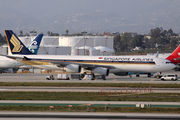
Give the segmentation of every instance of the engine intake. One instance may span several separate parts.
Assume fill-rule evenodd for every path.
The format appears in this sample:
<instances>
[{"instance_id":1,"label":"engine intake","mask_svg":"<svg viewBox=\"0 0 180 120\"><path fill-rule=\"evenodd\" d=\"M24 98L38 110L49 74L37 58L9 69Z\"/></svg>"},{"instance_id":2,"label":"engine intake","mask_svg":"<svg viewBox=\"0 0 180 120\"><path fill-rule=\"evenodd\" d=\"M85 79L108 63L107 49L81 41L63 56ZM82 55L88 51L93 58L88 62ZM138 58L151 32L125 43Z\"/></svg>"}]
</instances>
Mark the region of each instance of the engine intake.
<instances>
[{"instance_id":1,"label":"engine intake","mask_svg":"<svg viewBox=\"0 0 180 120\"><path fill-rule=\"evenodd\" d=\"M92 72L93 73L96 75L103 75L108 76L109 74L109 70L110 69L101 67L97 67L93 69Z\"/></svg>"},{"instance_id":2,"label":"engine intake","mask_svg":"<svg viewBox=\"0 0 180 120\"><path fill-rule=\"evenodd\" d=\"M74 64L70 64L65 67L65 71L69 73L80 73L81 71L81 66Z\"/></svg>"}]
</instances>

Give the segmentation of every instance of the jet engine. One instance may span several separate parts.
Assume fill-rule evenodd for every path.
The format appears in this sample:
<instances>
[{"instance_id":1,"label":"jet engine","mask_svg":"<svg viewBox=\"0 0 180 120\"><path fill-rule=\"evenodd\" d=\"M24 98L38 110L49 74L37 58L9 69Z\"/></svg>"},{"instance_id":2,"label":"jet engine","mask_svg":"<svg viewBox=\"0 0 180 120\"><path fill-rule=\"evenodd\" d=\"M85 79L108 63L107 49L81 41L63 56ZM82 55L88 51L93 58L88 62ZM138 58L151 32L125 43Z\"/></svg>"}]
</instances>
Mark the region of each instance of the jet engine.
<instances>
[{"instance_id":1,"label":"jet engine","mask_svg":"<svg viewBox=\"0 0 180 120\"><path fill-rule=\"evenodd\" d=\"M93 69L92 72L93 73L96 75L103 75L108 76L109 74L109 70L110 69L101 67L97 67Z\"/></svg>"},{"instance_id":2,"label":"jet engine","mask_svg":"<svg viewBox=\"0 0 180 120\"><path fill-rule=\"evenodd\" d=\"M71 73L80 73L81 71L81 66L74 64L70 64L68 65L64 68L66 72Z\"/></svg>"},{"instance_id":3,"label":"jet engine","mask_svg":"<svg viewBox=\"0 0 180 120\"><path fill-rule=\"evenodd\" d=\"M112 74L115 74L113 75L122 76L127 76L128 74L128 72L117 72Z\"/></svg>"}]
</instances>

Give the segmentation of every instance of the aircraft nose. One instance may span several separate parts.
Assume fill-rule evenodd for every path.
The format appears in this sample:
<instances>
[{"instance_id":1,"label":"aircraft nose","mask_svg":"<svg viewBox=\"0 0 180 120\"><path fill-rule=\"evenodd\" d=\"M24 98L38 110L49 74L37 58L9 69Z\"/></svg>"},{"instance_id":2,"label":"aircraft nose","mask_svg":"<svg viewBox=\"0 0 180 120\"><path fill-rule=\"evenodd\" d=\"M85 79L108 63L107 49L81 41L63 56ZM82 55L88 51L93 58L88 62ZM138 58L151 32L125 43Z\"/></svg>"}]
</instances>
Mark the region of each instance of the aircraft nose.
<instances>
[{"instance_id":1,"label":"aircraft nose","mask_svg":"<svg viewBox=\"0 0 180 120\"><path fill-rule=\"evenodd\" d=\"M171 66L172 70L173 69L177 66L176 65L172 63Z\"/></svg>"}]
</instances>

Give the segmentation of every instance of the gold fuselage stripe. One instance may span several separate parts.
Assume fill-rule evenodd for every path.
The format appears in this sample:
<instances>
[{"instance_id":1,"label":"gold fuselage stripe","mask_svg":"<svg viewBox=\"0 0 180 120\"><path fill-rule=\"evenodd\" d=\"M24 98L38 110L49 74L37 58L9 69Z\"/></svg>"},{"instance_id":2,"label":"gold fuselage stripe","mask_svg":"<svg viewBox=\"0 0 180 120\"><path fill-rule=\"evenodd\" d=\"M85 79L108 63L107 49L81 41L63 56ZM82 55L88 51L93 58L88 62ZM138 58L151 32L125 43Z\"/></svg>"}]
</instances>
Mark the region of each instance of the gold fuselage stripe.
<instances>
[{"instance_id":1,"label":"gold fuselage stripe","mask_svg":"<svg viewBox=\"0 0 180 120\"><path fill-rule=\"evenodd\" d=\"M127 61L125 62L123 61L124 62L120 61L122 62L117 61L119 62L103 61L104 62L100 61L100 62L92 60L94 62L87 61L89 62L85 61L80 62L76 61L72 62L74 61L55 61L43 60L37 61L39 60L24 60L20 62L30 65L49 65L51 63L57 64L66 63L70 64L74 63L78 64L82 64L86 65L84 64L91 65L155 65L155 62L137 62Z\"/></svg>"}]
</instances>

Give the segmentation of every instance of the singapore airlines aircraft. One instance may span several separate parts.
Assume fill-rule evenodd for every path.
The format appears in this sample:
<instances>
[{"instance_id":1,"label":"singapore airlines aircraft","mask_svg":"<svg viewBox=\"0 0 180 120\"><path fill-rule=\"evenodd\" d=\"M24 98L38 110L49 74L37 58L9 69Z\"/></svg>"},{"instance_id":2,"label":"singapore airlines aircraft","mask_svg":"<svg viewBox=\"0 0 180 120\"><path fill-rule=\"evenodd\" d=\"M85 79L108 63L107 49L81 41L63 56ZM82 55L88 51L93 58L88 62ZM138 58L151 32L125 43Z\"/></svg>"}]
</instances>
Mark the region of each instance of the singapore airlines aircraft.
<instances>
[{"instance_id":1,"label":"singapore airlines aircraft","mask_svg":"<svg viewBox=\"0 0 180 120\"><path fill-rule=\"evenodd\" d=\"M25 65L27 65L23 63L9 58L2 56L0 56L0 69L13 68L18 68L20 66ZM39 47L40 44L43 36L43 34L39 34L29 45L28 48L32 53L37 54ZM15 40L11 42L13 43L11 44L18 46L13 49L19 49L18 47L20 44L20 42ZM21 46L19 47L23 47L25 46Z\"/></svg>"},{"instance_id":2,"label":"singapore airlines aircraft","mask_svg":"<svg viewBox=\"0 0 180 120\"><path fill-rule=\"evenodd\" d=\"M66 72L71 73L80 73L82 68L86 69L84 70L89 70L95 75L102 75L107 76L110 74L108 73L113 73L117 75L125 74L128 72L144 72L148 73L155 72L160 72L170 70L176 67L175 66L170 60L155 57L141 56L72 56L52 55L35 55L31 53L11 30L4 30L8 44L13 55L9 55L5 57L7 57L12 58L21 62L25 64L30 65L34 67L46 69L51 70L59 70L63 68ZM14 41L19 41L20 44L14 44Z\"/></svg>"}]
</instances>

